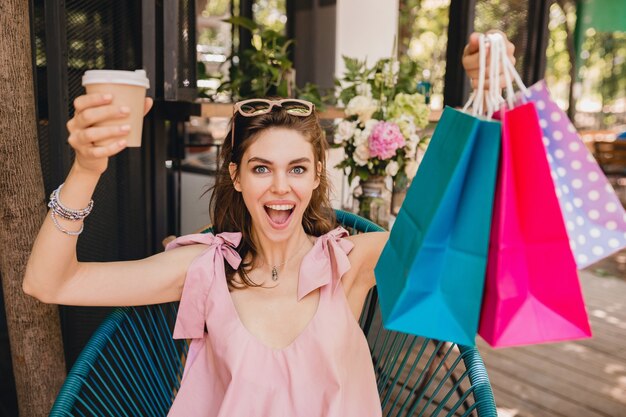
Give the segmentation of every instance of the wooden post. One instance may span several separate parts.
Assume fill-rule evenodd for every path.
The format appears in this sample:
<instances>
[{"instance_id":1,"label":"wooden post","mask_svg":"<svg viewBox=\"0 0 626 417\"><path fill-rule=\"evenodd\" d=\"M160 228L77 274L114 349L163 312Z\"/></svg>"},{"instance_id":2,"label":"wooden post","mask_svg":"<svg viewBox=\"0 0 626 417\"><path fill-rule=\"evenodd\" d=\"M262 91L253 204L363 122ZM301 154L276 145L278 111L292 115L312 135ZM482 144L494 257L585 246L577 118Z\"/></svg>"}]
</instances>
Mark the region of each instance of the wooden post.
<instances>
[{"instance_id":1,"label":"wooden post","mask_svg":"<svg viewBox=\"0 0 626 417\"><path fill-rule=\"evenodd\" d=\"M62 346L58 307L40 303L22 292L22 281L30 250L46 212L43 182L38 149L30 29L29 2L21 0L3 0L0 12L0 93L3 98L0 102L0 204L0 270L18 401L20 416L37 417L47 416L56 395L65 377L65 363Z\"/></svg>"}]
</instances>

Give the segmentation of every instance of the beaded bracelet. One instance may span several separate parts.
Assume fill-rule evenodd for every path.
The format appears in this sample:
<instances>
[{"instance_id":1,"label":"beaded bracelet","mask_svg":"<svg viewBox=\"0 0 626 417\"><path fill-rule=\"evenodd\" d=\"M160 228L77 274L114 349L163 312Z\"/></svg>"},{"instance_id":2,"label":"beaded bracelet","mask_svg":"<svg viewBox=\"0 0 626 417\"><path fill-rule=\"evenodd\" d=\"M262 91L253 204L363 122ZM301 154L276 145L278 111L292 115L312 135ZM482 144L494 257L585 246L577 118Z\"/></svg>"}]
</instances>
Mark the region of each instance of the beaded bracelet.
<instances>
[{"instance_id":1,"label":"beaded bracelet","mask_svg":"<svg viewBox=\"0 0 626 417\"><path fill-rule=\"evenodd\" d=\"M93 207L93 200L91 200L86 208L77 210L71 209L64 206L59 199L59 193L64 184L61 184L58 188L51 193L48 205L51 210L50 215L54 224L57 229L65 234L72 236L78 236L84 231L84 224L82 224L80 230L76 231L71 231L64 228L58 221L57 216L70 221L78 221L83 220L90 214Z\"/></svg>"},{"instance_id":2,"label":"beaded bracelet","mask_svg":"<svg viewBox=\"0 0 626 417\"><path fill-rule=\"evenodd\" d=\"M56 217L56 213L53 211L51 211L50 215L54 224L57 229L65 234L72 236L77 236L81 234L83 232L84 228L84 223L82 224L80 229L77 231L71 231L64 228L60 225Z\"/></svg>"},{"instance_id":3,"label":"beaded bracelet","mask_svg":"<svg viewBox=\"0 0 626 417\"><path fill-rule=\"evenodd\" d=\"M77 210L71 209L66 207L60 202L59 197L59 193L64 184L61 184L58 188L51 193L50 197L50 201L48 205L53 211L57 215L64 219L72 221L77 221L82 220L90 214L94 203L92 199L86 208Z\"/></svg>"}]
</instances>

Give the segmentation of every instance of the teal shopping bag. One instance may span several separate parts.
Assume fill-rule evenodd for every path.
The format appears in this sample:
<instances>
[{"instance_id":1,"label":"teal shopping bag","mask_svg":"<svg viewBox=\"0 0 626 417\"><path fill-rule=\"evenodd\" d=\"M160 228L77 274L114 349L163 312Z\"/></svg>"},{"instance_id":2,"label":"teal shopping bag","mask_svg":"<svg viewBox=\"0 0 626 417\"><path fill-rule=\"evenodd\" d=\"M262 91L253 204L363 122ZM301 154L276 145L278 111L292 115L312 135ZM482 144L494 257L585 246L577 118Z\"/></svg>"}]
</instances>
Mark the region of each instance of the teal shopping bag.
<instances>
[{"instance_id":1,"label":"teal shopping bag","mask_svg":"<svg viewBox=\"0 0 626 417\"><path fill-rule=\"evenodd\" d=\"M433 135L430 144L390 233L390 237L375 268L376 279L384 325L389 329L465 345L473 345L478 325L487 259L493 203L500 147L500 122L486 120L446 107Z\"/></svg>"}]
</instances>

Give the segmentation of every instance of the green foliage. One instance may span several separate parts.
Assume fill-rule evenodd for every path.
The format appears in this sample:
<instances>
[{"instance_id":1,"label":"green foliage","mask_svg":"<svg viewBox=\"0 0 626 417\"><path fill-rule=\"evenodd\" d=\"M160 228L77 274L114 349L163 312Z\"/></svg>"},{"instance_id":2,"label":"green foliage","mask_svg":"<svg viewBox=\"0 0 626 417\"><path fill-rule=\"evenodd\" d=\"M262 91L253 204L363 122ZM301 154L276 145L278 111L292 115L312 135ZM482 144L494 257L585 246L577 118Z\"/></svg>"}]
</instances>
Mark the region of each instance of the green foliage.
<instances>
[{"instance_id":1,"label":"green foliage","mask_svg":"<svg viewBox=\"0 0 626 417\"><path fill-rule=\"evenodd\" d=\"M547 62L545 76L546 82L550 89L552 95L563 108L568 108L571 77L572 63L575 57L575 51L573 51L573 34L575 25L576 13L574 2L560 1L559 3L555 3L550 7L549 34L549 38L546 52ZM568 46L568 42L570 43L572 50L570 51Z\"/></svg>"},{"instance_id":2,"label":"green foliage","mask_svg":"<svg viewBox=\"0 0 626 417\"><path fill-rule=\"evenodd\" d=\"M341 78L335 80L337 96L341 105L345 107L346 118L338 125L333 146L343 148L346 156L336 167L343 170L350 183L356 178L366 180L371 176L391 176L396 180L407 183L414 173L408 165L416 165L416 147L427 141L417 133L427 125L430 111L423 95L416 93L417 64L409 61L401 62L393 58L380 59L368 66L366 61L344 56L344 72ZM380 143L381 130L376 131L375 136L370 136L375 126L384 121L396 126L398 134L404 138L404 145L394 150L393 156L382 159L369 153L371 149L370 140ZM411 177L407 177L406 169L411 173Z\"/></svg>"},{"instance_id":3,"label":"green foliage","mask_svg":"<svg viewBox=\"0 0 626 417\"><path fill-rule=\"evenodd\" d=\"M233 101L250 98L272 96L288 97L292 96L313 102L318 110L324 110L324 103L330 98L321 94L317 85L308 82L299 89L295 84L293 64L289 57L290 49L294 42L274 28L270 28L244 17L237 16L224 20L227 22L250 31L252 35L251 48L245 48L241 54L233 54L227 58L232 62L229 73L229 80L224 80L218 88L218 92L230 92Z\"/></svg>"},{"instance_id":4,"label":"green foliage","mask_svg":"<svg viewBox=\"0 0 626 417\"><path fill-rule=\"evenodd\" d=\"M266 27L280 33L284 33L285 29L286 13L286 0L255 0L252 6L253 8L254 20Z\"/></svg>"},{"instance_id":5,"label":"green foliage","mask_svg":"<svg viewBox=\"0 0 626 417\"><path fill-rule=\"evenodd\" d=\"M328 97L322 95L317 85L312 83L307 82L304 87L300 88L296 87L296 97L300 99L307 100L313 103L318 111L323 111L325 108L325 104L328 100Z\"/></svg>"},{"instance_id":6,"label":"green foliage","mask_svg":"<svg viewBox=\"0 0 626 417\"><path fill-rule=\"evenodd\" d=\"M206 7L201 13L205 16L221 16L225 14L229 11L230 0L212 0L207 2L206 3Z\"/></svg>"},{"instance_id":7,"label":"green foliage","mask_svg":"<svg viewBox=\"0 0 626 417\"><path fill-rule=\"evenodd\" d=\"M339 101L345 105L353 98L357 95L356 85L368 83L375 68L367 68L365 59L362 61L355 58L351 58L346 56L342 56L345 67L344 77L340 80L335 78L335 86L342 88L338 96Z\"/></svg>"},{"instance_id":8,"label":"green foliage","mask_svg":"<svg viewBox=\"0 0 626 417\"><path fill-rule=\"evenodd\" d=\"M289 85L293 64L289 58L289 48L294 42L275 30L264 27L245 17L237 16L224 20L227 22L250 31L252 35L251 47L243 49L240 55L234 54L228 57L232 63L229 73L229 80L222 83L218 88L218 92L230 91L234 100L256 97L264 97L273 95L287 97L289 92Z\"/></svg>"},{"instance_id":9,"label":"green foliage","mask_svg":"<svg viewBox=\"0 0 626 417\"><path fill-rule=\"evenodd\" d=\"M342 78L334 81L339 90L338 98L343 105L347 105L351 99L360 94L356 86L369 85L372 97L380 101L383 107L399 93L412 94L416 92L417 74L419 68L416 63L409 61L400 62L394 59L387 58L379 59L371 67L367 66L366 60L359 60L351 57L343 56L345 71ZM374 117L379 117L383 115L377 112Z\"/></svg>"},{"instance_id":10,"label":"green foliage","mask_svg":"<svg viewBox=\"0 0 626 417\"><path fill-rule=\"evenodd\" d=\"M400 0L398 58L402 66L408 66L411 72L417 75L416 81L430 81L432 85L432 93L437 96L443 93L446 59L447 37L449 8L450 2L443 0L438 2L419 0Z\"/></svg>"},{"instance_id":11,"label":"green foliage","mask_svg":"<svg viewBox=\"0 0 626 417\"><path fill-rule=\"evenodd\" d=\"M587 87L587 91L592 90L597 91L601 96L604 104L610 104L621 98L626 98L626 33L598 32L589 29L582 47L582 53L585 58L579 74L584 81L583 87Z\"/></svg>"},{"instance_id":12,"label":"green foliage","mask_svg":"<svg viewBox=\"0 0 626 417\"><path fill-rule=\"evenodd\" d=\"M585 107L591 102L598 103L603 106L602 115L604 125L608 126L617 123L616 117L606 106L610 106L626 98L626 33L620 32L600 32L590 28L585 31L583 41L579 53L579 67L572 73L572 66L576 60L576 52L574 48L574 29L576 25L577 13L575 0L558 0L550 9L550 20L549 24L550 36L546 53L547 57L546 80L552 94L563 108L568 108L571 78L577 76L581 87L578 103Z\"/></svg>"}]
</instances>

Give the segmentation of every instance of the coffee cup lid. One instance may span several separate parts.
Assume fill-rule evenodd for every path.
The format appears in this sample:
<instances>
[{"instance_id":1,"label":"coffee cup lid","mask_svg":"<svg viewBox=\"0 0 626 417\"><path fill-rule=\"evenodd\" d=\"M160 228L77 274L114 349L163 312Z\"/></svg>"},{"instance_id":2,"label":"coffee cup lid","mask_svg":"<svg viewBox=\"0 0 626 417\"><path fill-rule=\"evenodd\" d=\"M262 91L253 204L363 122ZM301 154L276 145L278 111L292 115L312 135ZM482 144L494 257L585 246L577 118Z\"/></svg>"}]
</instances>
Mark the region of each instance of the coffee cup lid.
<instances>
[{"instance_id":1,"label":"coffee cup lid","mask_svg":"<svg viewBox=\"0 0 626 417\"><path fill-rule=\"evenodd\" d=\"M82 78L82 85L84 86L90 84L125 84L149 88L149 81L144 70L127 71L117 70L87 70Z\"/></svg>"}]
</instances>

